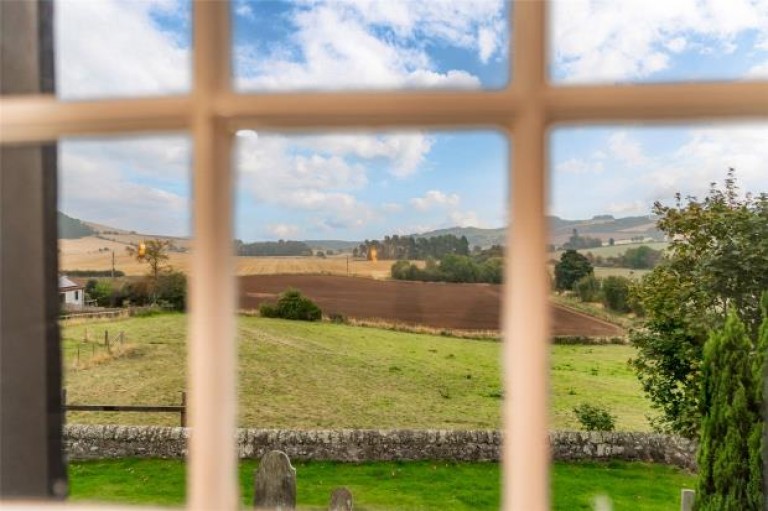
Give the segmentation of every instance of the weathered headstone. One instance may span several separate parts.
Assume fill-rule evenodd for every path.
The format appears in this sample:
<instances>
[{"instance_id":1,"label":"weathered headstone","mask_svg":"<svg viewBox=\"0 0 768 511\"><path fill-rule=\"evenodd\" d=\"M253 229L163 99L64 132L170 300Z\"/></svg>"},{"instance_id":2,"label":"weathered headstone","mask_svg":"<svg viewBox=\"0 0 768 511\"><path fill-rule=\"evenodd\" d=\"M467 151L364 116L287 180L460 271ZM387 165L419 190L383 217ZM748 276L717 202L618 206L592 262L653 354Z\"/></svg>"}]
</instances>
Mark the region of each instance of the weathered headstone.
<instances>
[{"instance_id":1,"label":"weathered headstone","mask_svg":"<svg viewBox=\"0 0 768 511\"><path fill-rule=\"evenodd\" d=\"M353 511L353 502L352 493L346 487L341 487L333 490L329 507L329 511Z\"/></svg>"},{"instance_id":2,"label":"weathered headstone","mask_svg":"<svg viewBox=\"0 0 768 511\"><path fill-rule=\"evenodd\" d=\"M681 493L681 511L692 511L694 507L695 495L695 491L688 489L683 489Z\"/></svg>"},{"instance_id":3,"label":"weathered headstone","mask_svg":"<svg viewBox=\"0 0 768 511\"><path fill-rule=\"evenodd\" d=\"M261 510L290 511L294 510L296 505L296 473L287 455L281 451L273 450L263 456L255 476L254 508Z\"/></svg>"}]
</instances>

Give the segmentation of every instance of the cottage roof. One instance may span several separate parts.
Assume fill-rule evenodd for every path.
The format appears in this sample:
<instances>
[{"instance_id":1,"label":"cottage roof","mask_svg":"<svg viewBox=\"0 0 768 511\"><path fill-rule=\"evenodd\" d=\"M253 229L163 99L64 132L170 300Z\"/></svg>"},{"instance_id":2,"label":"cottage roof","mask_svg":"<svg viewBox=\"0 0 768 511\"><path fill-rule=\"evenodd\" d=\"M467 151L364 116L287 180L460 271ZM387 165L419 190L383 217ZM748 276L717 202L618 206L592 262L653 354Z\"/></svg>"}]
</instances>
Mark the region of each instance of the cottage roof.
<instances>
[{"instance_id":1,"label":"cottage roof","mask_svg":"<svg viewBox=\"0 0 768 511\"><path fill-rule=\"evenodd\" d=\"M64 291L78 289L83 289L83 286L75 282L70 279L65 275L59 275L59 290Z\"/></svg>"}]
</instances>

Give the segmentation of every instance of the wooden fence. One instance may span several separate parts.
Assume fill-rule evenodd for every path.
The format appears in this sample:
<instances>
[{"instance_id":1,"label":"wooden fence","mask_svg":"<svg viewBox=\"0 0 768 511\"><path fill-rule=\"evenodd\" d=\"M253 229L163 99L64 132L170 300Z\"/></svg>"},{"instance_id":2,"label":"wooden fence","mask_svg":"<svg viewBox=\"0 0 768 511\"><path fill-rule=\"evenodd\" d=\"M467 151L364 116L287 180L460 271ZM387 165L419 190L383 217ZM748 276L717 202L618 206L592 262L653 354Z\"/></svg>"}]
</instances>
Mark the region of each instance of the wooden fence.
<instances>
[{"instance_id":1,"label":"wooden fence","mask_svg":"<svg viewBox=\"0 0 768 511\"><path fill-rule=\"evenodd\" d=\"M105 412L129 412L150 413L171 412L180 414L180 427L186 427L187 405L186 392L181 392L181 405L108 405L86 404L67 404L67 399L66 388L62 392L62 405L65 412L70 411Z\"/></svg>"}]
</instances>

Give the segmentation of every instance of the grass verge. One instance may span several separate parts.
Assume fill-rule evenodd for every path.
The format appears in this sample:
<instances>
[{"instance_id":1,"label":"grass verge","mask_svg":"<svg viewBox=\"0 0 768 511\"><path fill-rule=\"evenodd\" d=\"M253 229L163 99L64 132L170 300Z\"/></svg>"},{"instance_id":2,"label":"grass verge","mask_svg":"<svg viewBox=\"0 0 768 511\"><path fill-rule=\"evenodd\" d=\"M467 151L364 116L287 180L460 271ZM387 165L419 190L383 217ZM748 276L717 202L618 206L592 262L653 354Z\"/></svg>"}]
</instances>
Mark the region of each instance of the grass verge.
<instances>
[{"instance_id":1,"label":"grass verge","mask_svg":"<svg viewBox=\"0 0 768 511\"><path fill-rule=\"evenodd\" d=\"M297 500L301 509L327 509L330 491L337 486L346 486L353 492L356 509L462 510L499 509L500 466L496 463L394 462L350 464L327 462L301 462L294 464L297 471ZM555 463L552 472L553 510L592 510L596 495L608 495L616 511L625 510L661 511L676 508L681 488L694 488L695 477L675 468L641 463L612 462L608 463ZM149 460L128 459L116 460L72 462L69 469L72 500L164 505L181 505L185 498L185 463L179 460ZM259 464L248 459L239 465L239 477L243 505L250 505L253 497L253 474Z\"/></svg>"}]
</instances>

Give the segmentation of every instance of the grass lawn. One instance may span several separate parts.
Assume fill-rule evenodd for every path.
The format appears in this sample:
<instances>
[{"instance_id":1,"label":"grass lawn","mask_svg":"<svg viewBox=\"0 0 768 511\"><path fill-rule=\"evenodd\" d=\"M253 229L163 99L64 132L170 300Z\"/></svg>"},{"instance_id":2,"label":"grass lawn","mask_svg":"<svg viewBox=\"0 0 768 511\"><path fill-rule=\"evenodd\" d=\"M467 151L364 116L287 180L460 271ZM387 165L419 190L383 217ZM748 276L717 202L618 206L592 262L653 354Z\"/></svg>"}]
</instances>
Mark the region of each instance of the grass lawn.
<instances>
[{"instance_id":1,"label":"grass lawn","mask_svg":"<svg viewBox=\"0 0 768 511\"><path fill-rule=\"evenodd\" d=\"M349 428L497 428L501 422L500 343L324 323L310 323L248 317L239 318L239 339L240 425L246 427ZM165 314L157 316L73 325L63 327L68 402L91 404L178 404L186 379L185 315ZM583 401L607 405L617 417L617 429L641 431L649 429L645 416L651 410L627 361L635 351L630 346L552 346L552 427L560 429L577 427L571 409ZM73 423L105 423L178 425L178 414L68 413L68 420ZM90 339L102 340L107 329L112 337L123 331L132 351L114 358L103 355L104 347L96 349L97 357L91 361L94 344L82 344L86 328ZM77 366L78 345L81 359Z\"/></svg>"},{"instance_id":2,"label":"grass lawn","mask_svg":"<svg viewBox=\"0 0 768 511\"><path fill-rule=\"evenodd\" d=\"M337 486L347 486L353 493L356 509L435 509L444 510L499 509L500 466L496 463L394 462L351 464L323 462L293 463L297 471L297 498L300 509L327 509L330 491ZM677 469L659 465L614 462L610 463L555 463L552 476L553 510L593 510L592 503L596 495L609 495L615 510L666 510L678 508L680 488L694 488L695 477ZM72 500L102 501L164 505L181 505L185 497L185 464L178 460L127 460L72 462L69 469ZM239 468L243 504L250 505L253 497L253 474L257 466L257 461L244 461Z\"/></svg>"}]
</instances>

